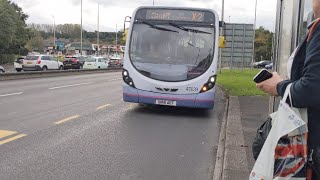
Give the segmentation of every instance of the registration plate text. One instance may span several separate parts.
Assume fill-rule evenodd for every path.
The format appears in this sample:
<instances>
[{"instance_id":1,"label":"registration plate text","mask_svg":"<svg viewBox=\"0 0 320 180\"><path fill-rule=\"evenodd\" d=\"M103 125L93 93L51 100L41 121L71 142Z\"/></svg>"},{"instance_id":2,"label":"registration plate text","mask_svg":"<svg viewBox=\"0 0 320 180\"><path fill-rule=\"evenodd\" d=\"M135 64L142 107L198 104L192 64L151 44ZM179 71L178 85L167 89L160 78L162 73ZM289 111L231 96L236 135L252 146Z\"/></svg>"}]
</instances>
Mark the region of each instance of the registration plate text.
<instances>
[{"instance_id":1,"label":"registration plate text","mask_svg":"<svg viewBox=\"0 0 320 180\"><path fill-rule=\"evenodd\" d=\"M176 106L176 104L177 106L176 101L166 100L156 100L156 104L160 105L171 106Z\"/></svg>"}]
</instances>

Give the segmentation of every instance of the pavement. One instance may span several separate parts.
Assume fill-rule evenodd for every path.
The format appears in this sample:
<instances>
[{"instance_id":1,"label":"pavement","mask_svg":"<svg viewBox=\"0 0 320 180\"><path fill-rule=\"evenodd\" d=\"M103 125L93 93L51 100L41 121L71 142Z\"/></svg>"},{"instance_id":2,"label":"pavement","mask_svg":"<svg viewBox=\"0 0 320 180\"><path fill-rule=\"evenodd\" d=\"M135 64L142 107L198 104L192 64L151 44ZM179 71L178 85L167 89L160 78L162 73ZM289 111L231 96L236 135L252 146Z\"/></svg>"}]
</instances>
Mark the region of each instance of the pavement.
<instances>
[{"instance_id":1,"label":"pavement","mask_svg":"<svg viewBox=\"0 0 320 180\"><path fill-rule=\"evenodd\" d=\"M249 178L249 174L253 167L255 162L253 158L251 146L256 134L256 131L267 118L269 113L269 97L265 96L261 96L247 97L249 96L240 97L230 96L226 113L222 125L216 162L217 162L215 171L214 180L244 180Z\"/></svg>"},{"instance_id":2,"label":"pavement","mask_svg":"<svg viewBox=\"0 0 320 180\"><path fill-rule=\"evenodd\" d=\"M218 88L214 110L191 109L155 106L145 106L122 102L122 87L121 72L111 73L94 74L19 80L5 81L0 82L0 168L1 180L20 179L71 179L80 180L85 179L136 180L212 180L221 124L224 113L226 101L223 92Z\"/></svg>"}]
</instances>

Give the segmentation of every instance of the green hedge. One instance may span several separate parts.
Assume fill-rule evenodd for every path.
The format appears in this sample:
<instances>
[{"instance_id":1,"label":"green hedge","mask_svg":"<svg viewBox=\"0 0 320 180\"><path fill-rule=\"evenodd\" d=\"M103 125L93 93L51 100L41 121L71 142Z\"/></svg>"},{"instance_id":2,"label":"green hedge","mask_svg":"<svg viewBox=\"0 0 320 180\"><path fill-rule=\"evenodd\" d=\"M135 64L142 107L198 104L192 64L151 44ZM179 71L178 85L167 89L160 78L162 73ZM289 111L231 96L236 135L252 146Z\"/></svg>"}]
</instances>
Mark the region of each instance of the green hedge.
<instances>
[{"instance_id":1,"label":"green hedge","mask_svg":"<svg viewBox=\"0 0 320 180\"><path fill-rule=\"evenodd\" d=\"M0 64L2 64L13 63L16 57L14 54L0 54Z\"/></svg>"}]
</instances>

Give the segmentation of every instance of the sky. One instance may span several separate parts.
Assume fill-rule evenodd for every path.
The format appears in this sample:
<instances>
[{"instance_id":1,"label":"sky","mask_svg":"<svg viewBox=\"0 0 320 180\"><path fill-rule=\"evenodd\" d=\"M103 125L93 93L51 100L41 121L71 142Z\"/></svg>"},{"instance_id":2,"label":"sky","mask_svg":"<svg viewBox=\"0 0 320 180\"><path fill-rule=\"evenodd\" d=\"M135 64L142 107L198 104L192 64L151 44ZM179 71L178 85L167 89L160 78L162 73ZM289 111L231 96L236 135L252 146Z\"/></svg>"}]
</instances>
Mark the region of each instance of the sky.
<instances>
[{"instance_id":1,"label":"sky","mask_svg":"<svg viewBox=\"0 0 320 180\"><path fill-rule=\"evenodd\" d=\"M98 3L100 4L100 31L107 31L109 32L123 29L124 16L132 16L133 11L140 6L152 6L153 0L83 0L83 28L88 31L93 31L97 30L97 25ZM18 4L29 17L26 23L49 24L53 24L55 18L56 24L63 24L67 23L76 24L81 24L81 0L11 0ZM255 5L255 0L225 0L225 22L238 23L254 23ZM263 26L269 30L274 31L274 28L277 0L258 0L257 13L257 27ZM215 10L218 12L219 16L221 16L222 0L154 0L156 6L194 7L201 8L207 8Z\"/></svg>"}]
</instances>

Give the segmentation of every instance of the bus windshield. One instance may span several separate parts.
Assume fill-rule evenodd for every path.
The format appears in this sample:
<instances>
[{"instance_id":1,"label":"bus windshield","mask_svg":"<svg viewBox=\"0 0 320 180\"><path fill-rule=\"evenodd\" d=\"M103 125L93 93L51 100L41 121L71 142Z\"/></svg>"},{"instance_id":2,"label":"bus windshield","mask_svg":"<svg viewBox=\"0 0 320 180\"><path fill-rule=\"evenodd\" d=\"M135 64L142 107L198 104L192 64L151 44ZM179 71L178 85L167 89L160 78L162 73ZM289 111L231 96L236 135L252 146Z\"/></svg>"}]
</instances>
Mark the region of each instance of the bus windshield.
<instances>
[{"instance_id":1,"label":"bus windshield","mask_svg":"<svg viewBox=\"0 0 320 180\"><path fill-rule=\"evenodd\" d=\"M130 46L130 58L132 63L139 72L148 77L157 80L169 82L186 81L197 77L205 73L212 64L215 40L215 28L213 24L203 24L186 22L154 21L143 20L139 21L136 21L133 27Z\"/></svg>"}]
</instances>

